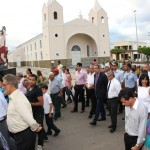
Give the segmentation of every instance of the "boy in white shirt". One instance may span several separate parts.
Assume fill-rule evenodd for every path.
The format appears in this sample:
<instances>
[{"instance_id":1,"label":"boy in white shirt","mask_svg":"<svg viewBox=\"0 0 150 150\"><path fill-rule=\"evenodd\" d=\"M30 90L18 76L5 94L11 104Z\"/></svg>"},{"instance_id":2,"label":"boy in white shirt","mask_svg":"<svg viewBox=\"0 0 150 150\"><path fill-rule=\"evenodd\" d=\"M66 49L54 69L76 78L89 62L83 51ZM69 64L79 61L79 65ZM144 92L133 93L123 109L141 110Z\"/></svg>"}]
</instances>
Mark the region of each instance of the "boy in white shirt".
<instances>
[{"instance_id":1,"label":"boy in white shirt","mask_svg":"<svg viewBox=\"0 0 150 150\"><path fill-rule=\"evenodd\" d=\"M56 131L55 132L53 136L58 136L59 132L60 134L60 129L57 128L53 122L53 106L50 95L47 93L48 87L48 86L44 84L41 88L42 88L44 103L43 108L44 106L44 111L46 122L48 128L47 135L52 135L52 130Z\"/></svg>"}]
</instances>

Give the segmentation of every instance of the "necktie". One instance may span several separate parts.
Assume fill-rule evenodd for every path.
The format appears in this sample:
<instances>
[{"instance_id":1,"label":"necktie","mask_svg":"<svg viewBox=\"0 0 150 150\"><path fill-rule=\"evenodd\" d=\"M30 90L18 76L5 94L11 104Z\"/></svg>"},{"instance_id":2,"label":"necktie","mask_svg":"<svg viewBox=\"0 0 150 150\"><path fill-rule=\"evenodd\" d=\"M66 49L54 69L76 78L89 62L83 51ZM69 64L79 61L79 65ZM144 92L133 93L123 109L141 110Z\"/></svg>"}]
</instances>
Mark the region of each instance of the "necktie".
<instances>
[{"instance_id":1,"label":"necktie","mask_svg":"<svg viewBox=\"0 0 150 150\"><path fill-rule=\"evenodd\" d=\"M108 99L108 94L111 82L110 80L107 87L107 97Z\"/></svg>"}]
</instances>

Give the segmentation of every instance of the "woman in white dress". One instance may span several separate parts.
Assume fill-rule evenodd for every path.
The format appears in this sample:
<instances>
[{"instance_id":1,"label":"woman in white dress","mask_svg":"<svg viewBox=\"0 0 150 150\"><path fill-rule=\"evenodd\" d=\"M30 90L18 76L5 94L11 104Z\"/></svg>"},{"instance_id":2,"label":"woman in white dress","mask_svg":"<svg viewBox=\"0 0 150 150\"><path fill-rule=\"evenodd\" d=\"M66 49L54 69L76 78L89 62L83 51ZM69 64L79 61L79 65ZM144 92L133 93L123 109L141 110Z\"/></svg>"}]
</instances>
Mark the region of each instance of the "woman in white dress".
<instances>
[{"instance_id":1,"label":"woman in white dress","mask_svg":"<svg viewBox=\"0 0 150 150\"><path fill-rule=\"evenodd\" d=\"M149 78L148 76L145 72L143 75L142 73L139 79L139 84L137 92L138 96L138 100L144 103L148 110L148 113L150 113L150 93Z\"/></svg>"}]
</instances>

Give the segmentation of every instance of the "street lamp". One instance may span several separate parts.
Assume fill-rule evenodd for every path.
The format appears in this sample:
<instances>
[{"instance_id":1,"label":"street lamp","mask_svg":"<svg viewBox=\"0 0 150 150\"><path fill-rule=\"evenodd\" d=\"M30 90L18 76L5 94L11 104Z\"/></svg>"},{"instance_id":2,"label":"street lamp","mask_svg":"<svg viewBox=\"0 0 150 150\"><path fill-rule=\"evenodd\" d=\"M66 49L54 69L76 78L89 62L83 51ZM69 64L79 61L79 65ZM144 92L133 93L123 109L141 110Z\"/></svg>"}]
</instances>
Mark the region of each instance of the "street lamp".
<instances>
[{"instance_id":1,"label":"street lamp","mask_svg":"<svg viewBox=\"0 0 150 150\"><path fill-rule=\"evenodd\" d=\"M136 34L136 40L137 44L136 42L137 46L137 61L139 59L138 54L138 38L137 27L136 14L136 10L133 10L135 18L135 22Z\"/></svg>"}]
</instances>

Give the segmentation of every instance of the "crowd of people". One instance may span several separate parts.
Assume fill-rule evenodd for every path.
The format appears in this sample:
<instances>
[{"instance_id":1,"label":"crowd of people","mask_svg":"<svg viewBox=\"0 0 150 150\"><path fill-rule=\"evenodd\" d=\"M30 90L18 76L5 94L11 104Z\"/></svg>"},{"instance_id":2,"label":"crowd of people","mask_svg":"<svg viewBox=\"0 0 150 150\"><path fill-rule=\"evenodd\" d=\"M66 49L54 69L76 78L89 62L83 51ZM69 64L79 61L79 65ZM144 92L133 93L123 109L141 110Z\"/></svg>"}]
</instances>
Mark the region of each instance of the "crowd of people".
<instances>
[{"instance_id":1,"label":"crowd of people","mask_svg":"<svg viewBox=\"0 0 150 150\"><path fill-rule=\"evenodd\" d=\"M19 71L16 76L8 74L3 77L0 77L0 109L0 134L0 149L27 150L34 150L36 146L36 135L38 135L37 146L37 150L42 150L44 142L48 140L48 135L58 136L61 131L52 120L58 120L61 116L61 108L65 108L69 103L73 103L73 108L70 113L74 113L78 112L79 108L78 104L81 103L80 113L84 113L87 106L90 107L88 118L91 119L90 126L96 126L99 121L106 121L106 116L110 116L110 125L107 127L110 129L110 133L114 133L117 128L117 115L123 113L125 114L123 120L125 120L125 131L124 136L125 150L150 150L150 73L150 67L148 63L141 66L136 66L129 63L119 63L116 61L110 62L100 65L95 61L85 68L82 67L82 63L77 63L74 73L75 83L72 85L72 76L67 67L62 65L59 60L57 66L51 65L51 69L48 76L48 83L40 70L37 71L37 74L33 74L29 67L26 71L26 75L24 75ZM43 124L44 116L47 127L47 132ZM106 109L110 112L106 115Z\"/></svg>"}]
</instances>

